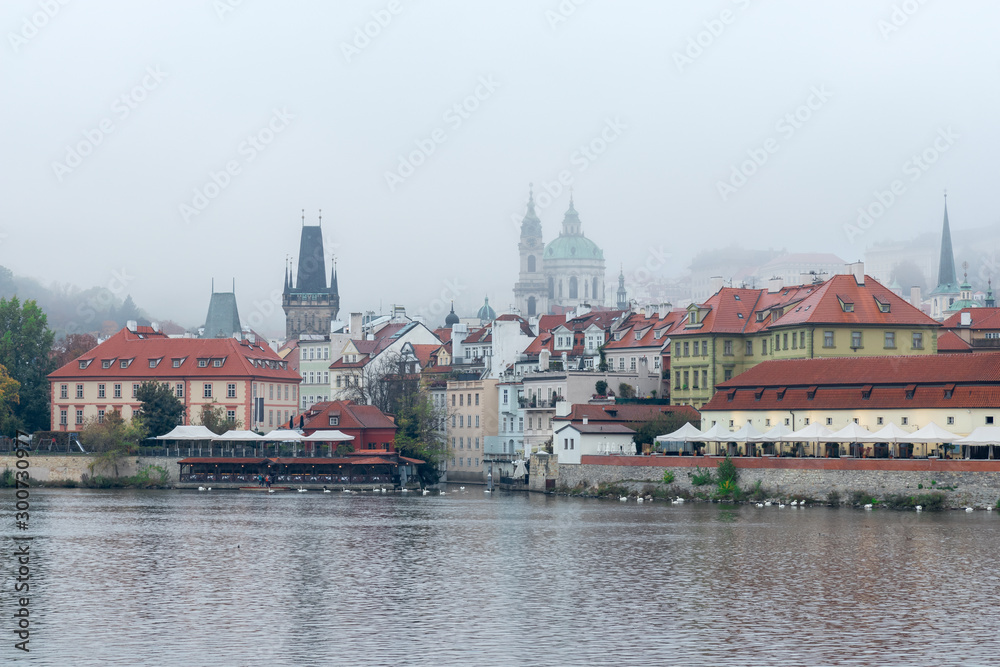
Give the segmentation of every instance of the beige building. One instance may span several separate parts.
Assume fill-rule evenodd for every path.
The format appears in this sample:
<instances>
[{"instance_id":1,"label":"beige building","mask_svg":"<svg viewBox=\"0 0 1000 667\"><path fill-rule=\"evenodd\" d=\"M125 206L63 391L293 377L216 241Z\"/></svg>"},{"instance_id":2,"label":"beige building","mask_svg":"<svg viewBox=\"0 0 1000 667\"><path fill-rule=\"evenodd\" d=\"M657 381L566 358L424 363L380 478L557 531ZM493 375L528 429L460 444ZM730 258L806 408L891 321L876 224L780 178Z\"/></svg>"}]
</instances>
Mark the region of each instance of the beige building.
<instances>
[{"instance_id":1,"label":"beige building","mask_svg":"<svg viewBox=\"0 0 1000 667\"><path fill-rule=\"evenodd\" d=\"M486 437L498 435L498 408L497 379L463 381L448 381L446 391L447 409L448 482L485 482L485 466L484 462Z\"/></svg>"}]
</instances>

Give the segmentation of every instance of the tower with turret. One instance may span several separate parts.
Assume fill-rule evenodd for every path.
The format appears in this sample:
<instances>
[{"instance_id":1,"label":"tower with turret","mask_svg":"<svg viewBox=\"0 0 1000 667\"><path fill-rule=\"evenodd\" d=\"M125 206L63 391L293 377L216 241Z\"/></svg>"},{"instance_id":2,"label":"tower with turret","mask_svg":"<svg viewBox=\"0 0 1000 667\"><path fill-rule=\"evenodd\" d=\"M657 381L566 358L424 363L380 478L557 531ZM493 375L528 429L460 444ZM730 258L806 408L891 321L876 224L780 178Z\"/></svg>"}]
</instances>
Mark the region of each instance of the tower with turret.
<instances>
[{"instance_id":1,"label":"tower with turret","mask_svg":"<svg viewBox=\"0 0 1000 667\"><path fill-rule=\"evenodd\" d=\"M520 260L518 279L514 287L515 306L525 318L547 313L549 308L548 303L546 285L543 269L543 260L544 244L541 223L535 211L533 189L529 189L529 196L526 213L522 221L518 248Z\"/></svg>"},{"instance_id":2,"label":"tower with turret","mask_svg":"<svg viewBox=\"0 0 1000 667\"><path fill-rule=\"evenodd\" d=\"M329 284L327 280L321 216L317 225L306 225L303 213L299 254L296 262L286 262L282 306L286 319L286 339L300 339L304 335L329 335L331 322L335 320L339 311L339 294L335 259L332 263Z\"/></svg>"}]
</instances>

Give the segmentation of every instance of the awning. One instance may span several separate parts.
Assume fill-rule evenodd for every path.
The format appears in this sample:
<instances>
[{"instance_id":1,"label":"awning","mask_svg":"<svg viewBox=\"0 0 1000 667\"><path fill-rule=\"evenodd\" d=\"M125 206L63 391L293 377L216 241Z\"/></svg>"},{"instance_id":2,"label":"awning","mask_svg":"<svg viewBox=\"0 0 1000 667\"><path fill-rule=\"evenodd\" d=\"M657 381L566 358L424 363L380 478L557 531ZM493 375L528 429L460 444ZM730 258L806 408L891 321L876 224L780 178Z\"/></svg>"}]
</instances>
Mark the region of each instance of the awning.
<instances>
[{"instance_id":1,"label":"awning","mask_svg":"<svg viewBox=\"0 0 1000 667\"><path fill-rule=\"evenodd\" d=\"M258 441L265 440L266 438L252 431L242 430L229 430L223 434L212 438L215 441Z\"/></svg>"},{"instance_id":2,"label":"awning","mask_svg":"<svg viewBox=\"0 0 1000 667\"><path fill-rule=\"evenodd\" d=\"M671 433L657 436L654 439L655 442L690 442L698 439L701 435L701 431L689 422L684 424L681 428Z\"/></svg>"},{"instance_id":3,"label":"awning","mask_svg":"<svg viewBox=\"0 0 1000 667\"><path fill-rule=\"evenodd\" d=\"M865 428L853 422L852 422L845 427L829 435L825 440L829 442L850 443L864 443L887 442L879 438Z\"/></svg>"},{"instance_id":4,"label":"awning","mask_svg":"<svg viewBox=\"0 0 1000 667\"><path fill-rule=\"evenodd\" d=\"M275 429L264 435L263 440L270 441L289 442L305 440L305 437L298 431L286 429Z\"/></svg>"},{"instance_id":5,"label":"awning","mask_svg":"<svg viewBox=\"0 0 1000 667\"><path fill-rule=\"evenodd\" d=\"M964 436L950 432L933 422L930 422L925 426L909 435L909 442L918 443L952 443Z\"/></svg>"},{"instance_id":6,"label":"awning","mask_svg":"<svg viewBox=\"0 0 1000 667\"><path fill-rule=\"evenodd\" d=\"M176 427L167 434L155 437L158 440L211 440L217 437L216 434L203 425L184 425Z\"/></svg>"},{"instance_id":7,"label":"awning","mask_svg":"<svg viewBox=\"0 0 1000 667\"><path fill-rule=\"evenodd\" d=\"M355 438L338 430L318 430L309 435L304 438L304 441L311 442L335 442L352 440Z\"/></svg>"},{"instance_id":8,"label":"awning","mask_svg":"<svg viewBox=\"0 0 1000 667\"><path fill-rule=\"evenodd\" d=\"M833 432L818 423L813 423L808 426L780 438L781 442L804 442L815 443L828 441Z\"/></svg>"},{"instance_id":9,"label":"awning","mask_svg":"<svg viewBox=\"0 0 1000 667\"><path fill-rule=\"evenodd\" d=\"M975 429L968 437L952 440L953 444L972 446L983 446L1000 445L1000 426L983 426Z\"/></svg>"}]
</instances>

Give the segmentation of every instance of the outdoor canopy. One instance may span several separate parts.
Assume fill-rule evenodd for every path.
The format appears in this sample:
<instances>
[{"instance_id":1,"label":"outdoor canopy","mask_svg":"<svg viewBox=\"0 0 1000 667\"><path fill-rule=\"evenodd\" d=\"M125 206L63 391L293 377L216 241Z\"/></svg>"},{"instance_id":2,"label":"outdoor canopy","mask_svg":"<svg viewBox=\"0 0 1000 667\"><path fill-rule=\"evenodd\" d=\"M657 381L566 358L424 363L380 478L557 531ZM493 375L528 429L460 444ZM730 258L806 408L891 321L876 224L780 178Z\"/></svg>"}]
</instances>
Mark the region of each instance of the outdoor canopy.
<instances>
[{"instance_id":1,"label":"outdoor canopy","mask_svg":"<svg viewBox=\"0 0 1000 667\"><path fill-rule=\"evenodd\" d=\"M848 443L864 443L887 442L856 423L852 422L845 427L829 435L825 440L829 442Z\"/></svg>"},{"instance_id":2,"label":"outdoor canopy","mask_svg":"<svg viewBox=\"0 0 1000 667\"><path fill-rule=\"evenodd\" d=\"M272 441L289 442L306 440L304 436L297 431L286 429L274 429L265 435L263 439L267 441Z\"/></svg>"},{"instance_id":3,"label":"outdoor canopy","mask_svg":"<svg viewBox=\"0 0 1000 667\"><path fill-rule=\"evenodd\" d=\"M182 425L176 427L168 433L160 436L156 436L156 440L211 440L216 438L216 434L203 425Z\"/></svg>"},{"instance_id":4,"label":"outdoor canopy","mask_svg":"<svg viewBox=\"0 0 1000 667\"><path fill-rule=\"evenodd\" d=\"M322 442L345 441L352 440L355 438L338 430L319 430L304 438L304 441L311 442Z\"/></svg>"},{"instance_id":5,"label":"outdoor canopy","mask_svg":"<svg viewBox=\"0 0 1000 667\"><path fill-rule=\"evenodd\" d=\"M1000 427L996 426L983 426L977 428L965 438L953 439L951 443L968 446L985 446L1000 445Z\"/></svg>"},{"instance_id":6,"label":"outdoor canopy","mask_svg":"<svg viewBox=\"0 0 1000 667\"><path fill-rule=\"evenodd\" d=\"M951 443L962 437L939 426L935 422L931 422L922 428L908 435L908 441L915 443Z\"/></svg>"},{"instance_id":7,"label":"outdoor canopy","mask_svg":"<svg viewBox=\"0 0 1000 667\"><path fill-rule=\"evenodd\" d=\"M890 422L872 436L881 439L877 442L888 442L897 444L900 443L913 442L912 438L912 434L902 429L894 423Z\"/></svg>"},{"instance_id":8,"label":"outdoor canopy","mask_svg":"<svg viewBox=\"0 0 1000 667\"><path fill-rule=\"evenodd\" d=\"M258 441L265 440L266 438L252 431L242 430L229 430L223 434L212 438L215 441Z\"/></svg>"},{"instance_id":9,"label":"outdoor canopy","mask_svg":"<svg viewBox=\"0 0 1000 667\"><path fill-rule=\"evenodd\" d=\"M700 442L727 442L731 432L730 432L717 423L706 431L698 433L697 435L691 438L691 441Z\"/></svg>"},{"instance_id":10,"label":"outdoor canopy","mask_svg":"<svg viewBox=\"0 0 1000 667\"><path fill-rule=\"evenodd\" d=\"M776 442L781 441L782 437L787 435L792 432L790 428L782 424L780 424L759 435L752 440L755 442Z\"/></svg>"},{"instance_id":11,"label":"outdoor canopy","mask_svg":"<svg viewBox=\"0 0 1000 667\"><path fill-rule=\"evenodd\" d=\"M762 434L749 423L747 423L738 430L734 432L726 434L725 441L728 442L755 442L758 437Z\"/></svg>"},{"instance_id":12,"label":"outdoor canopy","mask_svg":"<svg viewBox=\"0 0 1000 667\"><path fill-rule=\"evenodd\" d=\"M803 442L816 443L829 441L832 432L816 422L810 425L781 437L779 441L786 442Z\"/></svg>"},{"instance_id":13,"label":"outdoor canopy","mask_svg":"<svg viewBox=\"0 0 1000 667\"><path fill-rule=\"evenodd\" d=\"M679 429L671 433L657 436L654 439L655 442L689 442L697 440L701 437L701 433L699 429L689 422L687 422Z\"/></svg>"}]
</instances>

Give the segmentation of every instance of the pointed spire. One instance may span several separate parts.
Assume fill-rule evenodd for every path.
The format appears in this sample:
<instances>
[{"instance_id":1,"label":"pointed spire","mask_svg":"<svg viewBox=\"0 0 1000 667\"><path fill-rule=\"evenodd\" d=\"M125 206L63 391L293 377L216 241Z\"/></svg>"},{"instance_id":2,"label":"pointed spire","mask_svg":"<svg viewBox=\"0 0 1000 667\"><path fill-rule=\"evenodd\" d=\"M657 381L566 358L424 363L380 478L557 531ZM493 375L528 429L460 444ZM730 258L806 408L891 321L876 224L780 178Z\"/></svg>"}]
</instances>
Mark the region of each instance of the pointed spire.
<instances>
[{"instance_id":1,"label":"pointed spire","mask_svg":"<svg viewBox=\"0 0 1000 667\"><path fill-rule=\"evenodd\" d=\"M569 207L568 211L575 213L574 200L574 189L571 185L569 189L570 191L570 198Z\"/></svg>"},{"instance_id":2,"label":"pointed spire","mask_svg":"<svg viewBox=\"0 0 1000 667\"><path fill-rule=\"evenodd\" d=\"M337 266L335 254L332 258L332 265L333 263L331 278L330 289L330 293L334 295L339 295L338 281L337 276Z\"/></svg>"},{"instance_id":3,"label":"pointed spire","mask_svg":"<svg viewBox=\"0 0 1000 667\"><path fill-rule=\"evenodd\" d=\"M957 292L957 279L947 206L947 191L944 195L944 214L937 286L934 291L941 292Z\"/></svg>"},{"instance_id":4,"label":"pointed spire","mask_svg":"<svg viewBox=\"0 0 1000 667\"><path fill-rule=\"evenodd\" d=\"M319 212L318 219L320 227L322 224L322 210L320 207Z\"/></svg>"},{"instance_id":5,"label":"pointed spire","mask_svg":"<svg viewBox=\"0 0 1000 667\"><path fill-rule=\"evenodd\" d=\"M305 208L301 209L301 217L302 225L304 228L305 224Z\"/></svg>"},{"instance_id":6,"label":"pointed spire","mask_svg":"<svg viewBox=\"0 0 1000 667\"><path fill-rule=\"evenodd\" d=\"M535 211L535 204L533 196L533 183L529 183L529 197L526 208L526 212L521 223L521 236L535 236L540 237L542 232L541 229L541 223Z\"/></svg>"}]
</instances>

